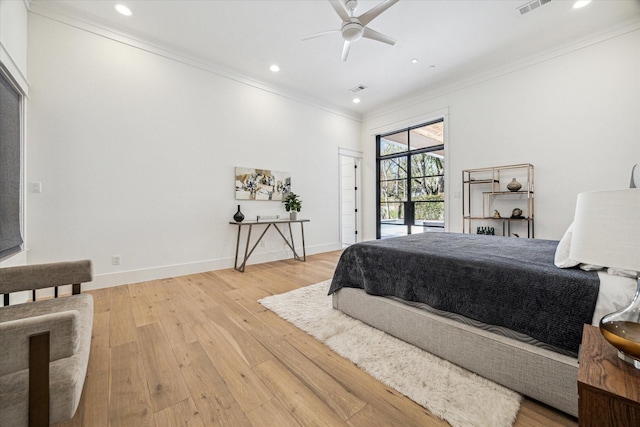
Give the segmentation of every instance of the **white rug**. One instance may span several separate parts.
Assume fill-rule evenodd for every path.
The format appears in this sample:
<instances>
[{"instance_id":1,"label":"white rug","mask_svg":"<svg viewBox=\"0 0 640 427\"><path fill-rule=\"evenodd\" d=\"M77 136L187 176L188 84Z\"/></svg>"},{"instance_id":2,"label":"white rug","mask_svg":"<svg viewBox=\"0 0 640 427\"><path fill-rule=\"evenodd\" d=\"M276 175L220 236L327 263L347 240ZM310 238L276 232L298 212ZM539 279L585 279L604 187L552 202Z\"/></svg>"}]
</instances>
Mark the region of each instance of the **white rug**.
<instances>
[{"instance_id":1,"label":"white rug","mask_svg":"<svg viewBox=\"0 0 640 427\"><path fill-rule=\"evenodd\" d=\"M264 306L324 343L340 355L348 359L380 381L410 398L453 426L504 427L512 426L519 411L521 396L514 392L367 325L332 308L331 297L327 295L330 281L326 281L278 295L267 297L259 301Z\"/></svg>"}]
</instances>

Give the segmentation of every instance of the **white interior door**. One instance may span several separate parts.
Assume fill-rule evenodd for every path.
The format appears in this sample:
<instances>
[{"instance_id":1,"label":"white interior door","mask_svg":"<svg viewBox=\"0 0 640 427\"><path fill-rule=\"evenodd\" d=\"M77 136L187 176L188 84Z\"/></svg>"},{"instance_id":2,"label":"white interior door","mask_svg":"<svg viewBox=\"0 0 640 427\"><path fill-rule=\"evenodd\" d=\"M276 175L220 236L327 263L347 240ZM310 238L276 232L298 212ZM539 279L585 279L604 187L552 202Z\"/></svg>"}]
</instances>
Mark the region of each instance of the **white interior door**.
<instances>
[{"instance_id":1,"label":"white interior door","mask_svg":"<svg viewBox=\"0 0 640 427\"><path fill-rule=\"evenodd\" d=\"M359 201L360 168L360 158L350 155L340 154L340 168L341 178L340 182L341 202L341 240L343 247L356 243L358 241L359 209Z\"/></svg>"}]
</instances>

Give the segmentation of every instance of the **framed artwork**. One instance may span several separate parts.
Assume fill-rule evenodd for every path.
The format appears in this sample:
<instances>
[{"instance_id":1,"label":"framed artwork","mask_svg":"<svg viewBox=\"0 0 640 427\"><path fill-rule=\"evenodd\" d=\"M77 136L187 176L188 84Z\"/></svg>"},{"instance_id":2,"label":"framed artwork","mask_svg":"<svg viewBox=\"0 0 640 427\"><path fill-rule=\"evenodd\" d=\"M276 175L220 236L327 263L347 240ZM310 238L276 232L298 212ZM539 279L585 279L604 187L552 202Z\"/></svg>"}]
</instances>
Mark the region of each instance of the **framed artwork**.
<instances>
[{"instance_id":1,"label":"framed artwork","mask_svg":"<svg viewBox=\"0 0 640 427\"><path fill-rule=\"evenodd\" d=\"M241 167L235 167L235 200L265 200L282 201L291 188L291 173L274 171L266 169L260 169Z\"/></svg>"}]
</instances>

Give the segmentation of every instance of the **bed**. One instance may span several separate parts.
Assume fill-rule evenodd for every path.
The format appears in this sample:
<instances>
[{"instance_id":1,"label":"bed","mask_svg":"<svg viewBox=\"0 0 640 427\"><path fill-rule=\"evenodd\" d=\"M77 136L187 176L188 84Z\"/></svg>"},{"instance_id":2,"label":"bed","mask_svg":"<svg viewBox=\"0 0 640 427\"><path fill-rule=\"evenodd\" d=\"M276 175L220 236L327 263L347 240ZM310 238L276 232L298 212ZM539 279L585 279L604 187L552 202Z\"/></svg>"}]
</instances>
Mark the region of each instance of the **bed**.
<instances>
[{"instance_id":1,"label":"bed","mask_svg":"<svg viewBox=\"0 0 640 427\"><path fill-rule=\"evenodd\" d=\"M574 416L578 414L577 374L579 349L583 323L596 324L602 315L628 303L636 288L634 280L576 268L558 268L554 263L559 241L448 233L424 233L417 235L359 243L345 249L338 264L329 290L335 308L370 325L498 383Z\"/></svg>"}]
</instances>

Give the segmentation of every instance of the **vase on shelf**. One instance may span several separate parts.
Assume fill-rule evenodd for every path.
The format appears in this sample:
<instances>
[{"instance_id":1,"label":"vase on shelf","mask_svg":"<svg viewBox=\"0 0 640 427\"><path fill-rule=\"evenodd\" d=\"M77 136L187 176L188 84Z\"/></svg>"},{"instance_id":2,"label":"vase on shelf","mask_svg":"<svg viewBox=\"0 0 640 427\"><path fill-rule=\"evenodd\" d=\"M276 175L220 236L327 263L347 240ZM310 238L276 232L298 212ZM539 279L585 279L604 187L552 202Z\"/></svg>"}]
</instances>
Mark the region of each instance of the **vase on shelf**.
<instances>
[{"instance_id":1,"label":"vase on shelf","mask_svg":"<svg viewBox=\"0 0 640 427\"><path fill-rule=\"evenodd\" d=\"M507 189L512 192L516 192L520 190L522 187L522 185L515 179L517 178L513 178L511 182L506 185Z\"/></svg>"},{"instance_id":2,"label":"vase on shelf","mask_svg":"<svg viewBox=\"0 0 640 427\"><path fill-rule=\"evenodd\" d=\"M244 219L245 218L244 214L240 211L240 205L238 205L237 208L237 212L234 214L233 219L237 222L242 222Z\"/></svg>"},{"instance_id":3,"label":"vase on shelf","mask_svg":"<svg viewBox=\"0 0 640 427\"><path fill-rule=\"evenodd\" d=\"M297 220L297 211L290 211L290 220Z\"/></svg>"}]
</instances>

